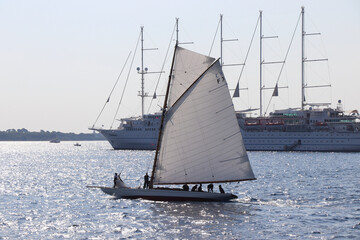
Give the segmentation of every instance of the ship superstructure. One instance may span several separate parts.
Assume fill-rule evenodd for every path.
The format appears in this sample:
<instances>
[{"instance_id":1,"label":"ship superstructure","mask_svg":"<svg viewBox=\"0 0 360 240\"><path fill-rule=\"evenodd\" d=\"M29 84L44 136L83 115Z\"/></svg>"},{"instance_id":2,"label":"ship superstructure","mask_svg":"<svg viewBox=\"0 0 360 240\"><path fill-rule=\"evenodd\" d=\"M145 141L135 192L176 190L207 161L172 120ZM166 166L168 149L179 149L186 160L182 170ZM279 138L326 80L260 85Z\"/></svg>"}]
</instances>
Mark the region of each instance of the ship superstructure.
<instances>
[{"instance_id":1,"label":"ship superstructure","mask_svg":"<svg viewBox=\"0 0 360 240\"><path fill-rule=\"evenodd\" d=\"M243 113L237 113L238 121L242 132L246 150L267 151L333 151L356 152L360 152L360 120L358 116L354 115L346 115L339 109L323 108L325 109L291 110L278 110L272 113L267 117L260 117L254 118L248 117Z\"/></svg>"}]
</instances>

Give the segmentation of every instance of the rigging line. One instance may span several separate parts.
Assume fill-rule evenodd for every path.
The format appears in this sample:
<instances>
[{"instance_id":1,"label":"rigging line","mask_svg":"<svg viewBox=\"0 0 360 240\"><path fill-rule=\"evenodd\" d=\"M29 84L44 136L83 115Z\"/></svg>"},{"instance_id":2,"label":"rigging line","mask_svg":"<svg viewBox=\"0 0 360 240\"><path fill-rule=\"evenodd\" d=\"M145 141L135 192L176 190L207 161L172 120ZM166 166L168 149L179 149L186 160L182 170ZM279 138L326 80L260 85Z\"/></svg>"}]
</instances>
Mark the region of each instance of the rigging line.
<instances>
[{"instance_id":1,"label":"rigging line","mask_svg":"<svg viewBox=\"0 0 360 240\"><path fill-rule=\"evenodd\" d=\"M141 34L140 32L138 39L133 56L128 73L123 90L121 96L119 103L117 107L117 109L112 122L111 125L110 129L111 129L114 123L116 117L119 110L120 105L121 105L124 94L128 81L129 77L132 67L135 57L136 52L138 47L139 41L140 43Z\"/></svg>"},{"instance_id":2,"label":"rigging line","mask_svg":"<svg viewBox=\"0 0 360 240\"><path fill-rule=\"evenodd\" d=\"M243 73L243 71L245 67L246 62L251 48L255 34L259 23L260 17L259 15L256 25L256 26L253 33L250 44L245 57L244 64L243 63L242 68L238 79L237 84L239 83Z\"/></svg>"},{"instance_id":3,"label":"rigging line","mask_svg":"<svg viewBox=\"0 0 360 240\"><path fill-rule=\"evenodd\" d=\"M160 79L162 75L163 70L165 66L165 65L168 55L171 45L172 41L176 28L176 24L175 23L174 27L171 37L166 53L164 61L162 66L160 72L154 92L156 93L159 83ZM150 104L147 112L148 114L150 111L150 109L154 98L151 98Z\"/></svg>"},{"instance_id":4,"label":"rigging line","mask_svg":"<svg viewBox=\"0 0 360 240\"><path fill-rule=\"evenodd\" d=\"M297 29L300 21L301 16L301 12L300 14L294 31L288 48L283 62L277 79L275 86L277 85L280 79L283 69L285 65L288 54L292 45L293 40ZM266 114L269 107L272 99L274 97L272 96L271 95L269 102L265 111L265 115Z\"/></svg>"},{"instance_id":5,"label":"rigging line","mask_svg":"<svg viewBox=\"0 0 360 240\"><path fill-rule=\"evenodd\" d=\"M93 125L93 129L94 127L101 115L107 104L110 100L110 98L120 78L126 65L127 65L128 60L131 54L131 51L130 51L123 67L116 81L116 82L111 91L108 98L99 114L95 121Z\"/></svg>"},{"instance_id":6,"label":"rigging line","mask_svg":"<svg viewBox=\"0 0 360 240\"><path fill-rule=\"evenodd\" d=\"M324 51L323 54L324 58L325 57L329 56L327 52L326 45L324 43L323 36L324 35L320 34L320 38L322 47L323 48L322 51Z\"/></svg>"},{"instance_id":7,"label":"rigging line","mask_svg":"<svg viewBox=\"0 0 360 240\"><path fill-rule=\"evenodd\" d=\"M331 80L330 70L329 61L327 61L327 67L329 79L329 80L331 86L332 81ZM333 98L332 94L332 91L330 91L330 102L332 102L332 96Z\"/></svg>"},{"instance_id":8,"label":"rigging line","mask_svg":"<svg viewBox=\"0 0 360 240\"><path fill-rule=\"evenodd\" d=\"M219 20L216 30L213 40L211 46L208 56L212 55L211 54L212 49L214 45L214 44L217 34L220 24L220 20Z\"/></svg>"}]
</instances>

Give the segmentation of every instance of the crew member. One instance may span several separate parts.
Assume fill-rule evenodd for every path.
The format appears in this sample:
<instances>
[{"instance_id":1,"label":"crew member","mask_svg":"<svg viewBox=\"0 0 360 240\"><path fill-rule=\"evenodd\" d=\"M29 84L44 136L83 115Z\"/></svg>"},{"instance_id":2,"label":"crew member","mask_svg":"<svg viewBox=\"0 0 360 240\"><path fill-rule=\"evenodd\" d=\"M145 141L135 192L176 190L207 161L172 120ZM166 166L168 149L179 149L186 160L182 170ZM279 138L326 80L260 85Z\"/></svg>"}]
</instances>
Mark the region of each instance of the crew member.
<instances>
[{"instance_id":1,"label":"crew member","mask_svg":"<svg viewBox=\"0 0 360 240\"><path fill-rule=\"evenodd\" d=\"M149 177L147 172L144 177L144 184L143 188L145 189L149 188Z\"/></svg>"},{"instance_id":2,"label":"crew member","mask_svg":"<svg viewBox=\"0 0 360 240\"><path fill-rule=\"evenodd\" d=\"M221 185L219 185L219 189L220 193L225 193L225 192Z\"/></svg>"},{"instance_id":3,"label":"crew member","mask_svg":"<svg viewBox=\"0 0 360 240\"><path fill-rule=\"evenodd\" d=\"M213 185L211 182L207 187L208 192L213 192Z\"/></svg>"},{"instance_id":4,"label":"crew member","mask_svg":"<svg viewBox=\"0 0 360 240\"><path fill-rule=\"evenodd\" d=\"M113 188L117 187L116 186L116 181L118 178L117 172L116 174L115 172L114 179L114 183Z\"/></svg>"}]
</instances>

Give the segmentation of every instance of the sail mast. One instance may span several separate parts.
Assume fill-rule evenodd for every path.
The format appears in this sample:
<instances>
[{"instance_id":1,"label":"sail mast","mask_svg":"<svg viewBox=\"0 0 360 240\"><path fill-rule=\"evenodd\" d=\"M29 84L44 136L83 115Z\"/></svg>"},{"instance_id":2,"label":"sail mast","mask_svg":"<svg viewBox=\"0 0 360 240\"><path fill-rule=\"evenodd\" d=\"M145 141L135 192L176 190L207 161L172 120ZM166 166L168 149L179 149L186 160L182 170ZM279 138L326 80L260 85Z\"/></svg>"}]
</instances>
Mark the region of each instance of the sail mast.
<instances>
[{"instance_id":1,"label":"sail mast","mask_svg":"<svg viewBox=\"0 0 360 240\"><path fill-rule=\"evenodd\" d=\"M262 30L262 12L260 9L260 17L259 15L260 21L260 118L263 114L262 113L262 62L263 64L262 55L262 41L263 37Z\"/></svg>"},{"instance_id":2,"label":"sail mast","mask_svg":"<svg viewBox=\"0 0 360 240\"><path fill-rule=\"evenodd\" d=\"M223 16L224 15L220 14L220 65L223 65L223 21L222 23Z\"/></svg>"},{"instance_id":3,"label":"sail mast","mask_svg":"<svg viewBox=\"0 0 360 240\"><path fill-rule=\"evenodd\" d=\"M175 58L176 52L178 46L177 43L178 43L176 40L176 45L175 45L173 57L169 75L169 77L164 103L162 111L161 122L160 127L157 144L156 153L155 155L153 167L150 181L149 186L150 189L153 188L153 183L154 179L155 169L159 153L160 146L161 142L161 135L162 137L164 119L166 111L169 92L171 80ZM177 27L177 33L178 31L178 25L176 25Z\"/></svg>"},{"instance_id":4,"label":"sail mast","mask_svg":"<svg viewBox=\"0 0 360 240\"><path fill-rule=\"evenodd\" d=\"M179 34L178 22L179 18L176 18L176 45L178 45L178 32Z\"/></svg>"},{"instance_id":5,"label":"sail mast","mask_svg":"<svg viewBox=\"0 0 360 240\"><path fill-rule=\"evenodd\" d=\"M302 60L301 71L302 89L301 100L301 110L304 110L305 100L305 83L304 76L305 72L304 68L305 60L304 46L305 42L305 32L304 15L304 7L301 7L302 26L302 38L301 45L302 43L301 50L301 56Z\"/></svg>"},{"instance_id":6,"label":"sail mast","mask_svg":"<svg viewBox=\"0 0 360 240\"><path fill-rule=\"evenodd\" d=\"M223 16L224 15L220 14L220 65L223 66L234 66L245 65L244 63L226 64L224 64L223 57L223 43L226 42L234 41L238 41L238 39L224 39L223 34Z\"/></svg>"},{"instance_id":7,"label":"sail mast","mask_svg":"<svg viewBox=\"0 0 360 240\"><path fill-rule=\"evenodd\" d=\"M148 97L148 93L145 92L144 82L145 78L145 74L151 74L158 73L162 73L162 71L158 72L149 72L147 67L144 68L144 51L153 50L158 50L158 48L144 48L144 41L143 32L144 26L141 26L141 67L139 67L137 68L138 74L141 74L141 89L138 94L141 98L142 117L144 117L145 98Z\"/></svg>"},{"instance_id":8,"label":"sail mast","mask_svg":"<svg viewBox=\"0 0 360 240\"><path fill-rule=\"evenodd\" d=\"M150 181L149 186L149 188L153 188L153 183L155 171L155 168L159 152L161 141L161 137L163 129L163 124L166 110L170 86L172 73L175 59L176 50L179 42L178 41L178 31L179 33L178 22L179 18L176 18L176 42L175 46L174 51L171 68L170 69L169 78L167 88L162 111L161 121L158 139L157 144L156 152L154 160L152 172Z\"/></svg>"},{"instance_id":9,"label":"sail mast","mask_svg":"<svg viewBox=\"0 0 360 240\"><path fill-rule=\"evenodd\" d=\"M320 35L320 33L319 32L315 33L306 33L305 28L305 23L304 8L303 6L301 11L302 23L302 64L301 68L302 90L301 109L304 110L304 106L308 104L305 97L305 89L309 88L330 87L331 87L331 84L308 86L305 82L305 63L310 62L328 61L328 59L327 58L317 59L307 59L305 56L305 37L307 36ZM326 103L329 104L331 103Z\"/></svg>"},{"instance_id":10,"label":"sail mast","mask_svg":"<svg viewBox=\"0 0 360 240\"><path fill-rule=\"evenodd\" d=\"M263 45L262 43L263 39L274 39L279 37L277 36L265 36L263 35L262 22L262 12L260 9L260 14L259 18L260 24L260 116L263 116L262 99L263 99L262 92L267 89L264 85L263 87L263 75L262 66L265 64L274 64L285 63L285 61L274 61L266 62L263 58Z\"/></svg>"},{"instance_id":11,"label":"sail mast","mask_svg":"<svg viewBox=\"0 0 360 240\"><path fill-rule=\"evenodd\" d=\"M143 56L144 48L143 44L144 40L143 35L143 26L141 26L141 90L142 112L142 118L144 115L144 100L145 96L144 89L144 61Z\"/></svg>"}]
</instances>

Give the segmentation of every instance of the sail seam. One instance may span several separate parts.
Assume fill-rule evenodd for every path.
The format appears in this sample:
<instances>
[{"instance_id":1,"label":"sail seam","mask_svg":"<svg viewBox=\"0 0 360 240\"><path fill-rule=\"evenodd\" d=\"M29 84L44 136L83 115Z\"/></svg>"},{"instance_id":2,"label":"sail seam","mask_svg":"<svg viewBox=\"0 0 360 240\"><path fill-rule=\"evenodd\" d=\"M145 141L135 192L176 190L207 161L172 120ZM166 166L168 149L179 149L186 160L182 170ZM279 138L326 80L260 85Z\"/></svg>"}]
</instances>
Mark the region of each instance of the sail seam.
<instances>
[{"instance_id":1,"label":"sail seam","mask_svg":"<svg viewBox=\"0 0 360 240\"><path fill-rule=\"evenodd\" d=\"M225 86L228 86L225 84L223 85L222 85L216 88L209 90L209 94L210 93L219 89Z\"/></svg>"},{"instance_id":2,"label":"sail seam","mask_svg":"<svg viewBox=\"0 0 360 240\"><path fill-rule=\"evenodd\" d=\"M235 135L240 133L240 131L237 132L223 139L224 141L234 136L235 136Z\"/></svg>"},{"instance_id":3,"label":"sail seam","mask_svg":"<svg viewBox=\"0 0 360 240\"><path fill-rule=\"evenodd\" d=\"M237 159L241 159L241 157L237 157L235 158L224 160L219 161L221 162L225 162L232 161Z\"/></svg>"},{"instance_id":4,"label":"sail seam","mask_svg":"<svg viewBox=\"0 0 360 240\"><path fill-rule=\"evenodd\" d=\"M227 109L232 107L234 105L232 104L216 112L216 114L217 114Z\"/></svg>"}]
</instances>

